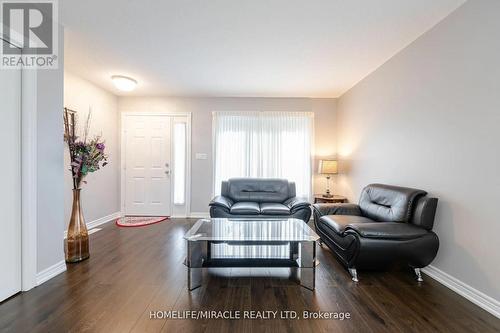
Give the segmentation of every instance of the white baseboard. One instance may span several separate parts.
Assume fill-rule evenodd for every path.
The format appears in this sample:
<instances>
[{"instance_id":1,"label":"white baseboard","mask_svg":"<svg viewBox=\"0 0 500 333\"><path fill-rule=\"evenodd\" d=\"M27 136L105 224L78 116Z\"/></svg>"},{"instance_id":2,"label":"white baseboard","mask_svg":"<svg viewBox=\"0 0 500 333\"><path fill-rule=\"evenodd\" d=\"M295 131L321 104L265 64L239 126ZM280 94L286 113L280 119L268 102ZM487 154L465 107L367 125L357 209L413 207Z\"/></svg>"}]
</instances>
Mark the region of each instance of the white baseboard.
<instances>
[{"instance_id":1,"label":"white baseboard","mask_svg":"<svg viewBox=\"0 0 500 333\"><path fill-rule=\"evenodd\" d=\"M115 220L120 217L121 217L121 212L116 212L111 214L95 220L87 223L87 228L90 229L94 228L101 225Z\"/></svg>"},{"instance_id":2,"label":"white baseboard","mask_svg":"<svg viewBox=\"0 0 500 333\"><path fill-rule=\"evenodd\" d=\"M101 225L115 220L121 216L121 212L116 212L111 214L95 220L90 222L86 223L87 227L87 229L91 229ZM65 230L64 233L64 238L66 238L67 232L67 230Z\"/></svg>"},{"instance_id":3,"label":"white baseboard","mask_svg":"<svg viewBox=\"0 0 500 333\"><path fill-rule=\"evenodd\" d=\"M65 260L63 260L49 267L38 273L37 272L36 279L36 285L38 286L54 277L63 272L66 271L66 265Z\"/></svg>"},{"instance_id":4,"label":"white baseboard","mask_svg":"<svg viewBox=\"0 0 500 333\"><path fill-rule=\"evenodd\" d=\"M192 212L189 214L189 218L210 218L210 216L208 212Z\"/></svg>"},{"instance_id":5,"label":"white baseboard","mask_svg":"<svg viewBox=\"0 0 500 333\"><path fill-rule=\"evenodd\" d=\"M465 283L439 269L431 265L422 269L422 272L449 288L478 306L492 314L498 318L500 318L500 301L497 300L487 295Z\"/></svg>"}]
</instances>

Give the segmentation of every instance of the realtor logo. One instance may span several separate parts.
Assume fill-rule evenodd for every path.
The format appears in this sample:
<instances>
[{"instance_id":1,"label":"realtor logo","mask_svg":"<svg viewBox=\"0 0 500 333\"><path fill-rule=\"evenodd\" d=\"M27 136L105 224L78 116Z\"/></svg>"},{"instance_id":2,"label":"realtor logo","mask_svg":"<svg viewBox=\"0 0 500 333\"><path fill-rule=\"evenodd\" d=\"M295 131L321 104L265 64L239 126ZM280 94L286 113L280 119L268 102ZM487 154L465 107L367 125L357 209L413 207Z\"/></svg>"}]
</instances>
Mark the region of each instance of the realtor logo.
<instances>
[{"instance_id":1,"label":"realtor logo","mask_svg":"<svg viewBox=\"0 0 500 333\"><path fill-rule=\"evenodd\" d=\"M32 1L28 0L20 1L1 1L1 7L2 33L0 37L6 41L2 43L1 64L2 68L46 68L57 69L57 44L58 38L57 13L56 0L44 0Z\"/></svg>"}]
</instances>

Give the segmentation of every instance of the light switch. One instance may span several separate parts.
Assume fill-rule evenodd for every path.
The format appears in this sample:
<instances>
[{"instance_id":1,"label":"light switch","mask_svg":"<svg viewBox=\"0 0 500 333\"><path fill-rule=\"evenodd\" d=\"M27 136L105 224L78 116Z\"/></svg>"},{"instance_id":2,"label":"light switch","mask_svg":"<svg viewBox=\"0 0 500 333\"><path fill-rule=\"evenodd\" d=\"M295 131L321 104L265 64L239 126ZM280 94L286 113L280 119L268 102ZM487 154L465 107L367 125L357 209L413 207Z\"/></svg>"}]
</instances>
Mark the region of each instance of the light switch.
<instances>
[{"instance_id":1,"label":"light switch","mask_svg":"<svg viewBox=\"0 0 500 333\"><path fill-rule=\"evenodd\" d=\"M206 160L207 158L207 154L205 153L196 153L195 155L195 159L200 160Z\"/></svg>"}]
</instances>

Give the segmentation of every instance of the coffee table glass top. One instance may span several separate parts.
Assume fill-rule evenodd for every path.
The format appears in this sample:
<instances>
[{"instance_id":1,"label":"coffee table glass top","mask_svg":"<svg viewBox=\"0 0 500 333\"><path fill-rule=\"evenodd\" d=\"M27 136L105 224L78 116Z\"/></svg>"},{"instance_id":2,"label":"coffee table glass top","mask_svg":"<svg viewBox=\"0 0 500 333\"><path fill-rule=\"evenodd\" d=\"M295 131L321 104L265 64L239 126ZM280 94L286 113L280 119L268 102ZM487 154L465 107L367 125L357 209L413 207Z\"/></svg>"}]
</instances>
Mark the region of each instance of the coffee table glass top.
<instances>
[{"instance_id":1,"label":"coffee table glass top","mask_svg":"<svg viewBox=\"0 0 500 333\"><path fill-rule=\"evenodd\" d=\"M306 242L319 240L319 236L304 222L298 219L268 219L264 220L236 219L213 218L211 219L200 219L195 224L187 233L183 238L189 241L210 241L233 242Z\"/></svg>"}]
</instances>

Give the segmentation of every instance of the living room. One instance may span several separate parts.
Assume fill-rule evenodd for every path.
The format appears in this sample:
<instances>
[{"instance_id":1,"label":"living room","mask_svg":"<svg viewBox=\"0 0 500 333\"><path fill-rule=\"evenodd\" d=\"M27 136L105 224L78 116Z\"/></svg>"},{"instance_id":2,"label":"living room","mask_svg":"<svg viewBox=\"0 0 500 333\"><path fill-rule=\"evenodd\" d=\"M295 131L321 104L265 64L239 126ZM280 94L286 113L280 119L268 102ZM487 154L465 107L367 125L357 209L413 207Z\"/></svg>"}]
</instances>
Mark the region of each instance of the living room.
<instances>
[{"instance_id":1,"label":"living room","mask_svg":"<svg viewBox=\"0 0 500 333\"><path fill-rule=\"evenodd\" d=\"M5 225L0 241L0 332L204 332L421 331L494 332L500 331L500 272L495 200L500 194L499 159L493 143L498 142L500 70L500 2L495 0L267 1L148 1L17 1L2 1L2 59L0 73L4 151L2 203Z\"/></svg>"}]
</instances>

